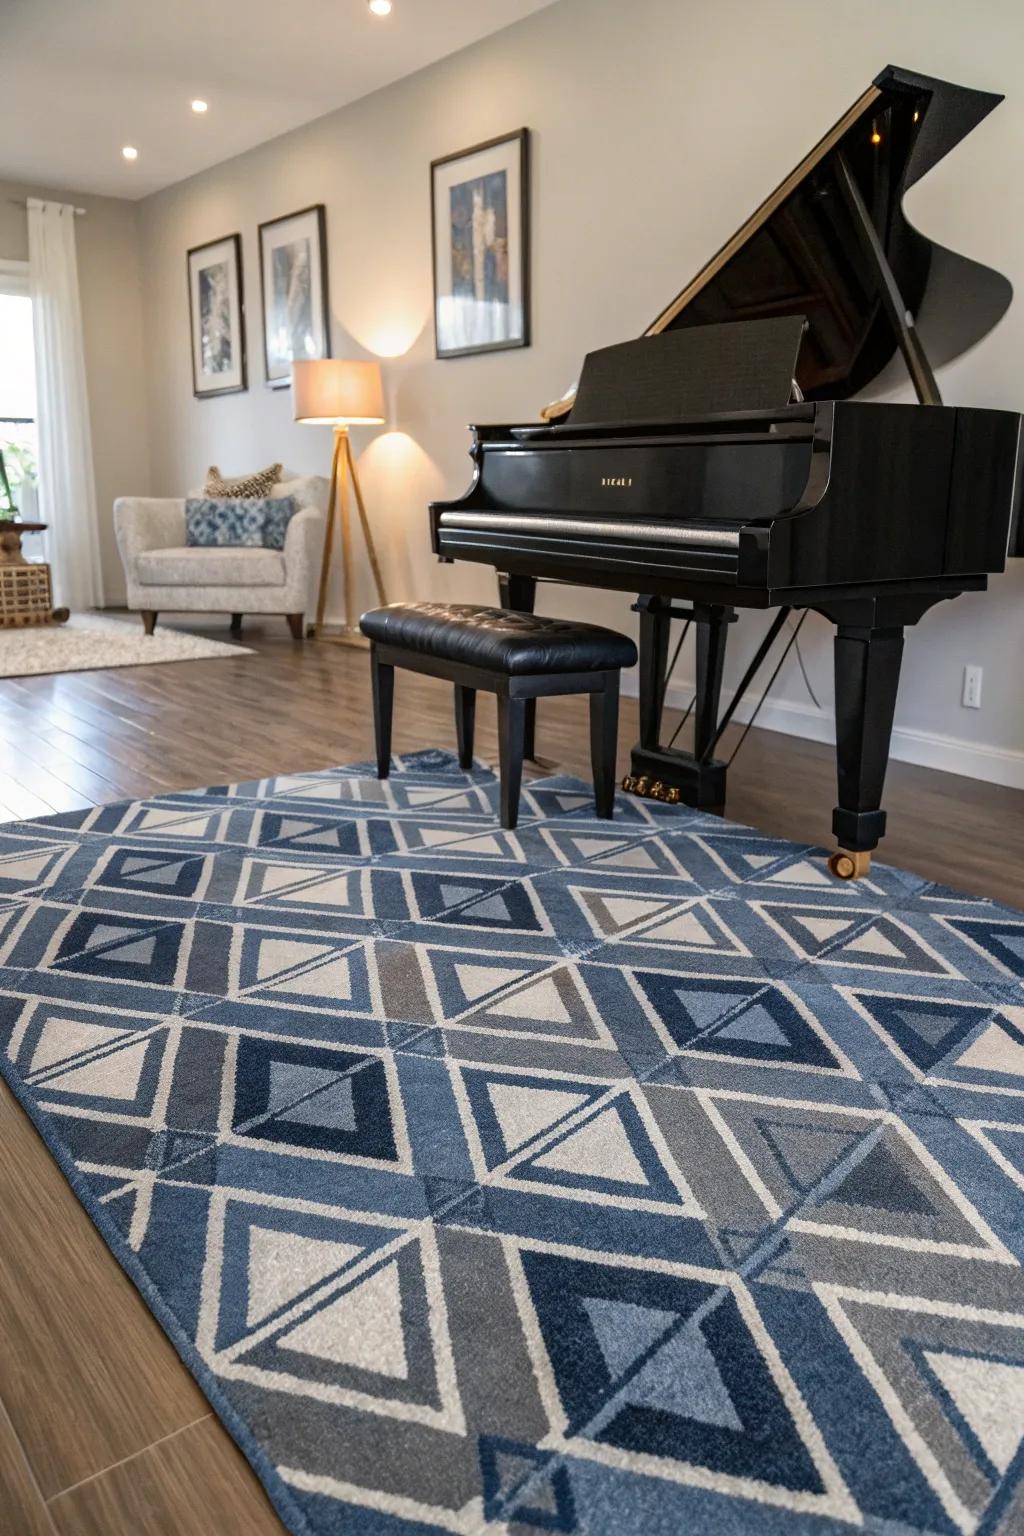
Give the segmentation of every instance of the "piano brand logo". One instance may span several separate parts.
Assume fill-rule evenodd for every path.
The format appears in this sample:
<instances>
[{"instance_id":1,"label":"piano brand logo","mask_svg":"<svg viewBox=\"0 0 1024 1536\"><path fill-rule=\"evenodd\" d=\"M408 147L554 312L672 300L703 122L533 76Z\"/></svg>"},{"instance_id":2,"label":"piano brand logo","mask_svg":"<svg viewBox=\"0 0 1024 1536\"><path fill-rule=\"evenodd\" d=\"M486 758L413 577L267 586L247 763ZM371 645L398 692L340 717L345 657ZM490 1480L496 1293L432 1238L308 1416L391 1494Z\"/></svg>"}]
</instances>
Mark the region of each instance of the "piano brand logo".
<instances>
[{"instance_id":1,"label":"piano brand logo","mask_svg":"<svg viewBox=\"0 0 1024 1536\"><path fill-rule=\"evenodd\" d=\"M620 476L603 476L601 480L601 485L609 487L627 487L631 486L633 482L632 477Z\"/></svg>"}]
</instances>

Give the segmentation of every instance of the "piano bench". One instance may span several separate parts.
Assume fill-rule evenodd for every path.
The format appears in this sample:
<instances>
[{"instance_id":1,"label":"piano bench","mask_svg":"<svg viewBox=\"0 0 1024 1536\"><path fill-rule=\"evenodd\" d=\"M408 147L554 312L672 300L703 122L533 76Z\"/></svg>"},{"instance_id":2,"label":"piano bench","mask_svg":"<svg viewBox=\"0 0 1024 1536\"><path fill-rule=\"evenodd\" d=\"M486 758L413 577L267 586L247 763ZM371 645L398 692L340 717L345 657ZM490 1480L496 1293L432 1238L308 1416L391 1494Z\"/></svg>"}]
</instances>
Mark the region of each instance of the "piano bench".
<instances>
[{"instance_id":1,"label":"piano bench","mask_svg":"<svg viewBox=\"0 0 1024 1536\"><path fill-rule=\"evenodd\" d=\"M597 626L547 618L512 610L456 604L400 603L372 610L361 617L360 628L370 642L378 778L387 778L390 770L394 675L397 666L453 682L460 766L468 768L472 765L476 691L489 691L497 695L499 732L500 816L502 828L514 829L518 815L528 702L542 696L587 693L590 697L590 744L597 816L610 819L614 803L620 669L636 664L637 650L630 638Z\"/></svg>"}]
</instances>

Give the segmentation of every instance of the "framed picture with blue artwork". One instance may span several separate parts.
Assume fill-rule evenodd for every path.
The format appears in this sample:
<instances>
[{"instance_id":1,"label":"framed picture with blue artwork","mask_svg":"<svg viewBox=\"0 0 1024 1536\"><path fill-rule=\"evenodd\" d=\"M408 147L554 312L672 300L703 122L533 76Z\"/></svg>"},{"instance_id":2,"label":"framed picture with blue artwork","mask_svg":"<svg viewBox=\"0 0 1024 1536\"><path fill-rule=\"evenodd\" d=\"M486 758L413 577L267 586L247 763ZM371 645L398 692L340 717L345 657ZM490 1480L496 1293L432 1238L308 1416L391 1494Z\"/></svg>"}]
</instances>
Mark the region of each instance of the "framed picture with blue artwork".
<instances>
[{"instance_id":1,"label":"framed picture with blue artwork","mask_svg":"<svg viewBox=\"0 0 1024 1536\"><path fill-rule=\"evenodd\" d=\"M448 358L529 345L529 132L525 128L431 162L431 187L436 357Z\"/></svg>"},{"instance_id":2,"label":"framed picture with blue artwork","mask_svg":"<svg viewBox=\"0 0 1024 1536\"><path fill-rule=\"evenodd\" d=\"M187 251L190 315L193 391L198 399L246 390L247 384L241 242L237 233Z\"/></svg>"},{"instance_id":3,"label":"framed picture with blue artwork","mask_svg":"<svg viewBox=\"0 0 1024 1536\"><path fill-rule=\"evenodd\" d=\"M323 359L330 356L326 221L325 205L319 204L258 225L262 295L265 381L272 388L289 387L293 360Z\"/></svg>"}]
</instances>

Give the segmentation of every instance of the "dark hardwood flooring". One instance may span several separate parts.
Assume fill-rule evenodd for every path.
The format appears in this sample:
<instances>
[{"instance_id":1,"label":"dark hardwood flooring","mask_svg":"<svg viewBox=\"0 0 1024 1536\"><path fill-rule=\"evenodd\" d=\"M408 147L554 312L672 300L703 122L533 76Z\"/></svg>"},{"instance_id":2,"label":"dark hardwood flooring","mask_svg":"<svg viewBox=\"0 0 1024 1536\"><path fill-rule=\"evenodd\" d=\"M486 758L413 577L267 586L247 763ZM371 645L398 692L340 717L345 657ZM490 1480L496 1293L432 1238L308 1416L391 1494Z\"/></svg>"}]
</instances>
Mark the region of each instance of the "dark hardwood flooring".
<instances>
[{"instance_id":1,"label":"dark hardwood flooring","mask_svg":"<svg viewBox=\"0 0 1024 1536\"><path fill-rule=\"evenodd\" d=\"M7 1087L0 1087L0 1531L22 1536L269 1536L281 1528L260 1486L85 1214ZM372 738L366 657L355 649L291 642L282 622L248 626L241 638L259 653L223 660L0 681L0 821L40 816L82 805L330 765L370 755ZM885 859L960 888L1024 906L1024 793L896 763L890 769L886 803L891 816ZM827 843L834 790L832 752L824 746L755 729L731 773L729 815L778 835ZM394 749L455 744L450 689L430 679L397 675ZM589 774L584 701L541 703L539 748L546 758L571 771ZM496 759L495 710L490 697L480 699L477 751ZM622 701L620 772L636 732L636 702ZM226 620L203 629L227 640Z\"/></svg>"}]
</instances>

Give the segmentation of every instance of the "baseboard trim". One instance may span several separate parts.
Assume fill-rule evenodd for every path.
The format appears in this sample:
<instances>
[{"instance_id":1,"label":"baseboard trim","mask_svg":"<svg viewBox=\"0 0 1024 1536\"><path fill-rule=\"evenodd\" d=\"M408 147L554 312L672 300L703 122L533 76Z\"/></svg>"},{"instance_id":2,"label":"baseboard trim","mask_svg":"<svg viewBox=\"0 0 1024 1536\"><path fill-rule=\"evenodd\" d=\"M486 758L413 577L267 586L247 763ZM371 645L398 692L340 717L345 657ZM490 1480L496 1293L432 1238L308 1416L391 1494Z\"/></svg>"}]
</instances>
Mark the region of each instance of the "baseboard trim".
<instances>
[{"instance_id":1,"label":"baseboard trim","mask_svg":"<svg viewBox=\"0 0 1024 1536\"><path fill-rule=\"evenodd\" d=\"M1024 789L1024 752L905 727L896 727L893 732L890 756L895 759L1016 789ZM834 740L834 717L830 711L819 710L811 704L768 698L758 714L758 725L786 734L831 744ZM667 691L667 703L672 708L685 710L693 694L693 683L674 682ZM749 720L757 700L748 695L737 708L735 719L742 724ZM638 687L635 673L624 676L622 692L636 697ZM723 701L730 702L732 695L723 690Z\"/></svg>"}]
</instances>

